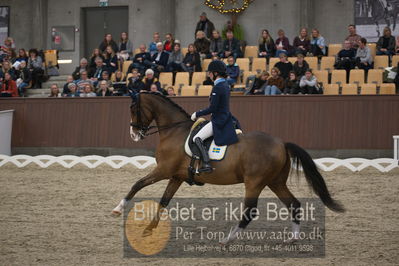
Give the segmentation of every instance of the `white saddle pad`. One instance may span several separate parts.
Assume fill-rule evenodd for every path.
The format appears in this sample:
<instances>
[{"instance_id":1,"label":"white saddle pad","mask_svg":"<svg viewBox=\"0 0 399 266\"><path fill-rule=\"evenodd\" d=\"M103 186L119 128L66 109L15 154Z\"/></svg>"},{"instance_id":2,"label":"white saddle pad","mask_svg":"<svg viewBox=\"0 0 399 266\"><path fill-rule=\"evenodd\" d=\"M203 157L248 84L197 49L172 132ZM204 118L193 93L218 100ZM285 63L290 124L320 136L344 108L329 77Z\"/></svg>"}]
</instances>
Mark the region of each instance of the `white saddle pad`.
<instances>
[{"instance_id":1,"label":"white saddle pad","mask_svg":"<svg viewBox=\"0 0 399 266\"><path fill-rule=\"evenodd\" d=\"M214 140L213 140L208 151L208 153L210 160L218 161L223 159L225 155L227 148L227 146L219 146L215 144ZM193 155L190 148L188 144L189 139L189 135L186 139L185 146L185 151L188 156L192 157Z\"/></svg>"}]
</instances>

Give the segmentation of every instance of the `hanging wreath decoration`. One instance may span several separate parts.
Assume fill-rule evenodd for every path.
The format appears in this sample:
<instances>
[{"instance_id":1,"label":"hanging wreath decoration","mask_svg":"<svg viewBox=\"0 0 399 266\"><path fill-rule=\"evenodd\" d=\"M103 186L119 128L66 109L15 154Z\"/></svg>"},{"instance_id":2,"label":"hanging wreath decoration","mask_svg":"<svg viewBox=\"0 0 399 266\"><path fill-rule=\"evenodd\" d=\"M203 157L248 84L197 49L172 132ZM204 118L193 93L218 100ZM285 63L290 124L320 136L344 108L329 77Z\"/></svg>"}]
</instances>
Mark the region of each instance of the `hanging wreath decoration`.
<instances>
[{"instance_id":1,"label":"hanging wreath decoration","mask_svg":"<svg viewBox=\"0 0 399 266\"><path fill-rule=\"evenodd\" d=\"M205 5L211 8L216 10L222 14L233 13L237 14L242 12L255 0L243 0L242 3L241 7L235 7L242 1L234 0L229 0L230 4L232 8L225 9L226 7L226 1L224 0L220 0L216 1L217 3L215 4L215 1L209 0L205 0Z\"/></svg>"}]
</instances>

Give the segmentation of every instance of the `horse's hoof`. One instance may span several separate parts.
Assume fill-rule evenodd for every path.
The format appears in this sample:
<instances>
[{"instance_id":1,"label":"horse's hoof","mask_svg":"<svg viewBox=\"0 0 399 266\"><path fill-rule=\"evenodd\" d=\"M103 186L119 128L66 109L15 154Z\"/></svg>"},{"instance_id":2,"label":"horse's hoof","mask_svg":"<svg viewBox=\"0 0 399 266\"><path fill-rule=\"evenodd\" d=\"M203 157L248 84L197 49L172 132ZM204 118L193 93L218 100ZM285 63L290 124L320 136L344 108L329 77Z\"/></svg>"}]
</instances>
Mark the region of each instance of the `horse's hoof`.
<instances>
[{"instance_id":1,"label":"horse's hoof","mask_svg":"<svg viewBox=\"0 0 399 266\"><path fill-rule=\"evenodd\" d=\"M142 234L142 238L143 237L151 236L152 234L152 230L150 229L145 229Z\"/></svg>"},{"instance_id":2,"label":"horse's hoof","mask_svg":"<svg viewBox=\"0 0 399 266\"><path fill-rule=\"evenodd\" d=\"M113 210L111 214L113 217L119 217L121 214L121 212L117 210Z\"/></svg>"}]
</instances>

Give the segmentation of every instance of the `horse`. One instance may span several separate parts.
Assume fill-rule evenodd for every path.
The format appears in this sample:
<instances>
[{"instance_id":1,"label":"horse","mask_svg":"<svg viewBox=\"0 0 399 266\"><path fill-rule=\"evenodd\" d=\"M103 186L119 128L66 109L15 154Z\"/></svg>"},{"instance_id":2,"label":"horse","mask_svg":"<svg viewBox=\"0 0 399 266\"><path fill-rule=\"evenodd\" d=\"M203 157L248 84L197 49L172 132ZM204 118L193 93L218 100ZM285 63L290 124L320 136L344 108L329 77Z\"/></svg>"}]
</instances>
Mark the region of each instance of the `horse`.
<instances>
[{"instance_id":1,"label":"horse","mask_svg":"<svg viewBox=\"0 0 399 266\"><path fill-rule=\"evenodd\" d=\"M258 198L263 189L268 186L291 211L292 224L294 235L299 234L299 221L297 215L300 207L300 203L289 190L286 184L291 168L291 158L298 170L301 164L308 184L319 197L325 206L336 212L344 212L343 206L332 198L324 180L309 154L296 144L283 142L279 139L261 132L252 132L238 135L238 142L229 146L225 158L221 161L212 161L211 164L214 169L212 173L203 173L195 177L196 181L206 184L223 185L229 185L244 183L245 189L245 197L244 201L245 211L239 223L221 243L225 244L234 239L238 232L243 231L255 216ZM169 98L158 93L146 92L140 92L133 100L130 110L131 114L130 134L134 141L138 141L148 135L158 132L160 140L155 156L157 163L156 168L150 173L136 182L123 200L113 209L112 213L115 217L121 215L124 206L143 188L165 179L169 180L159 204L158 212L143 232L143 236L151 235L153 229L158 227L160 208L166 208L172 198L183 182L190 178L187 169L191 159L185 152L183 147L193 124L188 113ZM157 126L149 126L154 120ZM148 132L155 128L156 131Z\"/></svg>"}]
</instances>

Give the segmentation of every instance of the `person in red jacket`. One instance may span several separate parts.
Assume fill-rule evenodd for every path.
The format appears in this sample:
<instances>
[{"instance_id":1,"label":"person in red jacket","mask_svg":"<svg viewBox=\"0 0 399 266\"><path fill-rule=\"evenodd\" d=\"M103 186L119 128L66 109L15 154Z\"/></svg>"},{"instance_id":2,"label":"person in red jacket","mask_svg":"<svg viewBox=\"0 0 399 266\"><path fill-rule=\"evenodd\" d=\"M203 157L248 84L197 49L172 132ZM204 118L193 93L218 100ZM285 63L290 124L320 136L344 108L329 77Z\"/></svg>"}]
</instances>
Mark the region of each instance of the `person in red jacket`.
<instances>
[{"instance_id":1,"label":"person in red jacket","mask_svg":"<svg viewBox=\"0 0 399 266\"><path fill-rule=\"evenodd\" d=\"M1 88L0 97L18 97L18 91L16 83L12 78L10 74L9 73L5 73L4 75L4 79Z\"/></svg>"}]
</instances>

